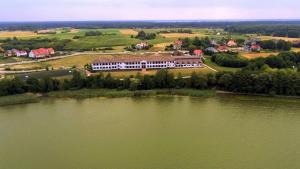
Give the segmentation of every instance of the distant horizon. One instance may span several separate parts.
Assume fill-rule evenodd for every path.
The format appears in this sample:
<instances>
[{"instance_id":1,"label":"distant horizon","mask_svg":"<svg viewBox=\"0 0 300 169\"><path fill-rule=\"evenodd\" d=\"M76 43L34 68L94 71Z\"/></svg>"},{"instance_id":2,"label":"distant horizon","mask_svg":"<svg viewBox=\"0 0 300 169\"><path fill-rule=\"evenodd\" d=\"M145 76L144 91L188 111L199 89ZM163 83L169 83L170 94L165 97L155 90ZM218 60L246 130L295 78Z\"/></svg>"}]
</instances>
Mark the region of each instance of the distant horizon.
<instances>
[{"instance_id":1,"label":"distant horizon","mask_svg":"<svg viewBox=\"0 0 300 169\"><path fill-rule=\"evenodd\" d=\"M0 19L0 23L27 23L46 22L269 22L267 21L274 22L279 22L290 21L288 22L295 21L300 21L300 17L299 19L182 19L166 20L162 19L144 20L35 20L29 21L31 20L25 21L13 21L15 20L7 21L1 21Z\"/></svg>"}]
</instances>

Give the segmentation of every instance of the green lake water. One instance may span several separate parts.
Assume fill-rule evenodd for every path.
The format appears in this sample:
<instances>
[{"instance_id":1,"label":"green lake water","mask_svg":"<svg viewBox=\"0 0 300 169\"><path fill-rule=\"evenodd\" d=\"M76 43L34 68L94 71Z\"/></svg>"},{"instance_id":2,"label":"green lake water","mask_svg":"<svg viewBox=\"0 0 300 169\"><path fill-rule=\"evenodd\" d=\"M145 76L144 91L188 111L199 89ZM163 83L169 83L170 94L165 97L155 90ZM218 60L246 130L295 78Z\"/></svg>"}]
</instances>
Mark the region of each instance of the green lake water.
<instances>
[{"instance_id":1,"label":"green lake water","mask_svg":"<svg viewBox=\"0 0 300 169\"><path fill-rule=\"evenodd\" d=\"M44 99L39 103L0 107L0 169L300 169L300 100L259 98L255 97L231 96L229 97L201 98L179 97L127 98L99 98L79 100L69 99Z\"/></svg>"}]
</instances>

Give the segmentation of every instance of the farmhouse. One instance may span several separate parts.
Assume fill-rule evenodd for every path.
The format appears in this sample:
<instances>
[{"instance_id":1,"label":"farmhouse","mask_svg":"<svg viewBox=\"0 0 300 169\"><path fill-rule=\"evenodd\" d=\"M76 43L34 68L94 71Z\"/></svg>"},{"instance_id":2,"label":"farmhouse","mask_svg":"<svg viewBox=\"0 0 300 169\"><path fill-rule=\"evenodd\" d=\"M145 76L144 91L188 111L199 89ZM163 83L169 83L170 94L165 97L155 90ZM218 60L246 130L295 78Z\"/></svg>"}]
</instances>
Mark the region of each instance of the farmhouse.
<instances>
[{"instance_id":1,"label":"farmhouse","mask_svg":"<svg viewBox=\"0 0 300 169\"><path fill-rule=\"evenodd\" d=\"M180 40L176 40L173 45L173 49L176 50L180 50L182 46L183 42Z\"/></svg>"},{"instance_id":2,"label":"farmhouse","mask_svg":"<svg viewBox=\"0 0 300 169\"><path fill-rule=\"evenodd\" d=\"M141 50L146 48L150 46L149 45L148 42L142 42L140 43L135 46L137 48L135 49Z\"/></svg>"},{"instance_id":3,"label":"farmhouse","mask_svg":"<svg viewBox=\"0 0 300 169\"><path fill-rule=\"evenodd\" d=\"M95 71L122 70L132 70L151 69L155 69L176 68L189 68L202 67L203 63L201 59L197 56L166 56L155 55L151 56L146 56L144 57L140 56L126 57L122 57L108 58L102 57L92 62L92 69Z\"/></svg>"},{"instance_id":4,"label":"farmhouse","mask_svg":"<svg viewBox=\"0 0 300 169\"><path fill-rule=\"evenodd\" d=\"M23 56L27 56L28 53L26 51L22 50L13 49L12 52L13 55L19 57Z\"/></svg>"},{"instance_id":5,"label":"farmhouse","mask_svg":"<svg viewBox=\"0 0 300 169\"><path fill-rule=\"evenodd\" d=\"M237 44L234 40L230 40L229 42L228 40L227 46L230 47L236 47L237 45Z\"/></svg>"},{"instance_id":6,"label":"farmhouse","mask_svg":"<svg viewBox=\"0 0 300 169\"><path fill-rule=\"evenodd\" d=\"M50 56L55 54L55 52L53 48L39 48L41 49L31 50L30 54L29 52L29 57L32 58L38 59L41 58L50 57Z\"/></svg>"},{"instance_id":7,"label":"farmhouse","mask_svg":"<svg viewBox=\"0 0 300 169\"><path fill-rule=\"evenodd\" d=\"M220 52L228 52L229 51L227 47L225 46L219 46L217 50Z\"/></svg>"},{"instance_id":8,"label":"farmhouse","mask_svg":"<svg viewBox=\"0 0 300 169\"><path fill-rule=\"evenodd\" d=\"M206 52L213 53L218 53L218 50L213 47L209 47L205 49Z\"/></svg>"},{"instance_id":9,"label":"farmhouse","mask_svg":"<svg viewBox=\"0 0 300 169\"><path fill-rule=\"evenodd\" d=\"M253 46L252 44L250 48L252 52L253 50L254 52L257 51L257 52L261 50L261 49L260 45L253 44Z\"/></svg>"},{"instance_id":10,"label":"farmhouse","mask_svg":"<svg viewBox=\"0 0 300 169\"><path fill-rule=\"evenodd\" d=\"M194 52L193 53L197 56L202 56L203 55L203 51L201 50L194 50Z\"/></svg>"}]
</instances>

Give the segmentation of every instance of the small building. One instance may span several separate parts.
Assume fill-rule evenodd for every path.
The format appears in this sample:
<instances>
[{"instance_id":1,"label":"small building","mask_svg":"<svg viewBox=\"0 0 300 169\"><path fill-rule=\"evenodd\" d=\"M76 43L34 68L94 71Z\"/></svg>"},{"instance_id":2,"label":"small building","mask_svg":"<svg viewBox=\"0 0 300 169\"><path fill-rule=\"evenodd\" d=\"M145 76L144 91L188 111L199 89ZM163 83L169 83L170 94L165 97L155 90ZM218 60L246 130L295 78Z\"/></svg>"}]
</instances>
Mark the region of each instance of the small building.
<instances>
[{"instance_id":1,"label":"small building","mask_svg":"<svg viewBox=\"0 0 300 169\"><path fill-rule=\"evenodd\" d=\"M229 42L228 40L227 46L230 47L236 47L237 45L237 44L234 40L230 40Z\"/></svg>"},{"instance_id":2,"label":"small building","mask_svg":"<svg viewBox=\"0 0 300 169\"><path fill-rule=\"evenodd\" d=\"M7 50L6 52L5 50L4 57L12 57L13 55L13 54L12 50Z\"/></svg>"},{"instance_id":3,"label":"small building","mask_svg":"<svg viewBox=\"0 0 300 169\"><path fill-rule=\"evenodd\" d=\"M135 46L137 48L135 49L141 50L146 48L150 46L149 45L148 42L142 42L140 43Z\"/></svg>"},{"instance_id":4,"label":"small building","mask_svg":"<svg viewBox=\"0 0 300 169\"><path fill-rule=\"evenodd\" d=\"M256 44L252 44L254 45L251 45L250 50L254 52L257 52L261 50L261 46Z\"/></svg>"},{"instance_id":5,"label":"small building","mask_svg":"<svg viewBox=\"0 0 300 169\"><path fill-rule=\"evenodd\" d=\"M193 54L194 52L194 55L198 56L202 56L203 55L203 51L201 50L194 50Z\"/></svg>"},{"instance_id":6,"label":"small building","mask_svg":"<svg viewBox=\"0 0 300 169\"><path fill-rule=\"evenodd\" d=\"M176 40L173 45L173 49L176 50L180 50L183 44L182 40Z\"/></svg>"},{"instance_id":7,"label":"small building","mask_svg":"<svg viewBox=\"0 0 300 169\"><path fill-rule=\"evenodd\" d=\"M212 46L218 46L218 44L216 40L211 40L210 43Z\"/></svg>"},{"instance_id":8,"label":"small building","mask_svg":"<svg viewBox=\"0 0 300 169\"><path fill-rule=\"evenodd\" d=\"M209 47L205 49L206 52L213 53L218 53L218 50L216 48L212 47Z\"/></svg>"},{"instance_id":9,"label":"small building","mask_svg":"<svg viewBox=\"0 0 300 169\"><path fill-rule=\"evenodd\" d=\"M122 70L132 70L153 69L157 69L178 68L191 68L200 67L204 66L202 61L199 57L195 56L164 56L154 55L152 56L148 56L144 57L140 56L124 57L118 57L110 58L102 57L98 59L97 59L91 63L92 69L92 70L97 71L101 71Z\"/></svg>"},{"instance_id":10,"label":"small building","mask_svg":"<svg viewBox=\"0 0 300 169\"><path fill-rule=\"evenodd\" d=\"M41 49L31 50L30 54L29 52L29 57L31 58L38 59L42 58L49 57L53 56L55 54L55 50L52 48L39 48Z\"/></svg>"},{"instance_id":11,"label":"small building","mask_svg":"<svg viewBox=\"0 0 300 169\"><path fill-rule=\"evenodd\" d=\"M219 46L217 50L220 52L228 52L229 50L227 46L223 45Z\"/></svg>"},{"instance_id":12,"label":"small building","mask_svg":"<svg viewBox=\"0 0 300 169\"><path fill-rule=\"evenodd\" d=\"M22 57L20 56L27 57L28 53L26 51L22 50L12 49L13 56Z\"/></svg>"}]
</instances>

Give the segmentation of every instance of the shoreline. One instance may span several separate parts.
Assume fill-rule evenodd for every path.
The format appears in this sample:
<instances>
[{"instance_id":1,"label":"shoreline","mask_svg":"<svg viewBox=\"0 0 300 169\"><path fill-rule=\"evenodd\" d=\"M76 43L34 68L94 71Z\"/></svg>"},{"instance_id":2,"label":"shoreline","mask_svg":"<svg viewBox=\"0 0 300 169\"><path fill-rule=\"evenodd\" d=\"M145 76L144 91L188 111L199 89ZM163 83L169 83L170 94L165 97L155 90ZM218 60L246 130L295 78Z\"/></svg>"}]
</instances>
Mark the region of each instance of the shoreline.
<instances>
[{"instance_id":1,"label":"shoreline","mask_svg":"<svg viewBox=\"0 0 300 169\"><path fill-rule=\"evenodd\" d=\"M169 97L177 96L201 98L223 97L230 96L241 96L256 97L267 98L288 99L286 100L293 99L300 99L300 96L288 96L274 95L274 96L263 94L257 94L239 93L223 91L215 90L211 89L207 90L185 89L170 89L148 90L140 90L132 91L128 90L106 89L83 89L79 90L75 90L59 91L42 94L38 94L28 93L8 96L4 96L0 97L0 107L2 107L23 104L36 103L40 102L44 98L49 98L58 99L62 98L79 99L98 98L96 97L112 98L135 97L148 97L171 96Z\"/></svg>"}]
</instances>

